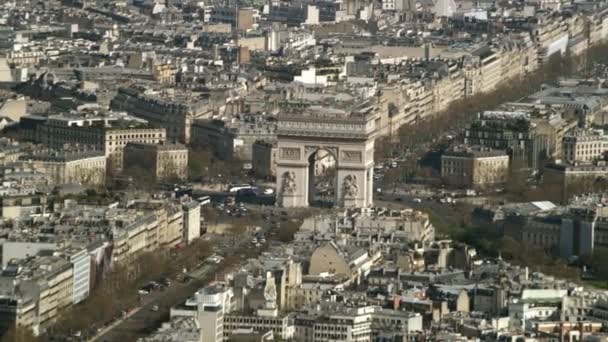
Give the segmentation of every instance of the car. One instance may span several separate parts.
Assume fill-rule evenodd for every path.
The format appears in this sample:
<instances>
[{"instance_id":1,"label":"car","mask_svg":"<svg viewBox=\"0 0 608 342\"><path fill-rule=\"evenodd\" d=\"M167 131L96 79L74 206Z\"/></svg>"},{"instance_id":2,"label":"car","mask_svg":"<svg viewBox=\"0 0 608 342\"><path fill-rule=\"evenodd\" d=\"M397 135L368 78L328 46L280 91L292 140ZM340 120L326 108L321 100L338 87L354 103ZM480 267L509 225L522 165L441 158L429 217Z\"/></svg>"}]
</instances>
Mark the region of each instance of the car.
<instances>
[{"instance_id":1,"label":"car","mask_svg":"<svg viewBox=\"0 0 608 342\"><path fill-rule=\"evenodd\" d=\"M402 200L403 199L399 197L395 199L396 201L401 202Z\"/></svg>"},{"instance_id":2,"label":"car","mask_svg":"<svg viewBox=\"0 0 608 342\"><path fill-rule=\"evenodd\" d=\"M154 305L151 307L151 311L155 311L153 312L159 311L159 307L158 305Z\"/></svg>"},{"instance_id":3,"label":"car","mask_svg":"<svg viewBox=\"0 0 608 342\"><path fill-rule=\"evenodd\" d=\"M411 201L413 202L416 203L420 203L423 201L419 198L415 198Z\"/></svg>"}]
</instances>

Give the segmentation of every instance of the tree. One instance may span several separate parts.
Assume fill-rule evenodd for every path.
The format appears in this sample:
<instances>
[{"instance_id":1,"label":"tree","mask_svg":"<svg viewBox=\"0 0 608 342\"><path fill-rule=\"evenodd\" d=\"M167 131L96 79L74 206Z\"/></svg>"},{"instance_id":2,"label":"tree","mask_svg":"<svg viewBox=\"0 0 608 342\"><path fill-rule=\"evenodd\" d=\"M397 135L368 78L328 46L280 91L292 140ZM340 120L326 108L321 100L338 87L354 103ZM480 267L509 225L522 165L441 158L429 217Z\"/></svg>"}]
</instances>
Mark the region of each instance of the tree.
<instances>
[{"instance_id":1,"label":"tree","mask_svg":"<svg viewBox=\"0 0 608 342\"><path fill-rule=\"evenodd\" d=\"M0 342L35 342L40 341L40 338L35 337L30 329L22 327L13 326L1 337Z\"/></svg>"},{"instance_id":2,"label":"tree","mask_svg":"<svg viewBox=\"0 0 608 342\"><path fill-rule=\"evenodd\" d=\"M596 248L593 253L591 261L591 267L594 275L597 280L602 282L606 282L606 286L608 286L608 248Z\"/></svg>"}]
</instances>

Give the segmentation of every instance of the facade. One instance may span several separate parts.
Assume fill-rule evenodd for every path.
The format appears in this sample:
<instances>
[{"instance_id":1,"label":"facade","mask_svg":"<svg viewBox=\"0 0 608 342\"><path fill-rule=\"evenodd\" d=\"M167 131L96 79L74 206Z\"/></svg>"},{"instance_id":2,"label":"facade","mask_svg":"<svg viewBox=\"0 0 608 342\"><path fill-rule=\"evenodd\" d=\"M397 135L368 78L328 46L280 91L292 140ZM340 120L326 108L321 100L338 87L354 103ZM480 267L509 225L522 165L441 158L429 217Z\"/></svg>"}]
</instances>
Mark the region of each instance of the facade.
<instances>
[{"instance_id":1,"label":"facade","mask_svg":"<svg viewBox=\"0 0 608 342\"><path fill-rule=\"evenodd\" d=\"M45 153L21 156L19 161L35 170L43 173L49 177L52 184L60 185L67 184L77 184L85 186L97 187L105 185L106 169L106 156L100 151L83 152L65 152Z\"/></svg>"},{"instance_id":2,"label":"facade","mask_svg":"<svg viewBox=\"0 0 608 342\"><path fill-rule=\"evenodd\" d=\"M475 145L507 151L510 157L511 166L519 169L524 168L535 170L539 167L539 161L543 159L547 154L548 142L545 136L536 134L530 121L529 114L522 112L510 112L496 111L481 113L478 119L465 130L465 134L464 143L468 145Z\"/></svg>"},{"instance_id":3,"label":"facade","mask_svg":"<svg viewBox=\"0 0 608 342\"><path fill-rule=\"evenodd\" d=\"M169 248L174 247L182 243L184 235L184 213L179 205L166 204L158 202L137 202L132 204L129 210L136 210L139 214L130 220L121 227L116 226L112 227L113 245L112 257L114 262L123 262L127 261L141 253L153 251L161 247L165 247Z\"/></svg>"},{"instance_id":4,"label":"facade","mask_svg":"<svg viewBox=\"0 0 608 342\"><path fill-rule=\"evenodd\" d=\"M145 123L118 116L88 116L84 115L70 116L55 115L47 117L29 116L23 117L20 121L20 132L24 139L34 141L55 149L61 149L68 145L84 146L98 151L102 151L107 159L106 165L109 172L118 172L122 170L123 162L123 149L129 143L136 142L158 144L166 141L166 133L164 128L151 128Z\"/></svg>"},{"instance_id":5,"label":"facade","mask_svg":"<svg viewBox=\"0 0 608 342\"><path fill-rule=\"evenodd\" d=\"M152 174L156 180L162 180L179 179L183 180L187 178L188 162L188 150L184 145L178 144L156 144L134 143L129 143L124 149L124 173L133 175Z\"/></svg>"},{"instance_id":6,"label":"facade","mask_svg":"<svg viewBox=\"0 0 608 342\"><path fill-rule=\"evenodd\" d=\"M185 97L182 102L177 96L167 97L146 95L145 89L137 87L131 87L129 88L121 88L111 102L111 109L119 111L125 111L137 117L139 117L166 129L167 138L187 144L190 143L192 121L210 111L210 109L206 102L190 102Z\"/></svg>"},{"instance_id":7,"label":"facade","mask_svg":"<svg viewBox=\"0 0 608 342\"><path fill-rule=\"evenodd\" d=\"M45 332L58 318L60 313L73 304L73 292L74 286L73 267L69 260L55 256L41 256L31 259L18 260L6 267L3 273L3 280L13 282L22 292L19 299L14 299L6 303L10 305L10 313L16 315L8 318L8 322L13 322L31 330L37 336ZM34 303L33 307L25 304L27 303Z\"/></svg>"},{"instance_id":8,"label":"facade","mask_svg":"<svg viewBox=\"0 0 608 342\"><path fill-rule=\"evenodd\" d=\"M608 167L604 161L598 161L591 163L553 163L546 166L543 171L544 183L547 185L559 190L560 200L565 203L571 195L576 193L577 189L592 189L594 184L608 174Z\"/></svg>"},{"instance_id":9,"label":"facade","mask_svg":"<svg viewBox=\"0 0 608 342\"><path fill-rule=\"evenodd\" d=\"M158 82L162 84L166 84L171 85L175 84L175 76L177 72L177 68L175 66L168 64L158 64L153 67L153 73L154 79Z\"/></svg>"},{"instance_id":10,"label":"facade","mask_svg":"<svg viewBox=\"0 0 608 342\"><path fill-rule=\"evenodd\" d=\"M182 209L184 213L184 221L183 238L183 242L187 244L200 237L201 233L201 204L197 201L193 200L182 204Z\"/></svg>"},{"instance_id":11,"label":"facade","mask_svg":"<svg viewBox=\"0 0 608 342\"><path fill-rule=\"evenodd\" d=\"M303 326L297 339L303 341L323 342L328 341L367 341L390 336L394 338L403 338L417 331L422 331L422 315L400 311L388 310L375 306L355 307L351 308L338 306L334 308L330 304L326 307L322 306L322 312L311 312L312 316L307 317L303 315L297 317L296 324Z\"/></svg>"},{"instance_id":12,"label":"facade","mask_svg":"<svg viewBox=\"0 0 608 342\"><path fill-rule=\"evenodd\" d=\"M480 147L454 149L445 153L441 158L441 176L444 182L449 185L473 188L482 188L494 186L506 183L509 173L509 156L503 151Z\"/></svg>"},{"instance_id":13,"label":"facade","mask_svg":"<svg viewBox=\"0 0 608 342\"><path fill-rule=\"evenodd\" d=\"M90 275L91 277L91 259L87 249L83 249L77 250L71 250L69 259L72 264L73 272L73 285L72 300L73 304L79 303L86 299L89 295L91 286Z\"/></svg>"},{"instance_id":14,"label":"facade","mask_svg":"<svg viewBox=\"0 0 608 342\"><path fill-rule=\"evenodd\" d=\"M536 210L529 212L525 209L515 210L507 215L504 219L504 232L517 240L523 241L532 246L546 250L554 251L564 258L569 258L573 256L579 256L590 255L597 248L602 248L608 245L608 225L606 219L608 213L604 207L589 207L589 204L599 203L603 201L602 197L590 195L581 197L564 206L555 206L550 203L538 202L532 203L546 210Z\"/></svg>"},{"instance_id":15,"label":"facade","mask_svg":"<svg viewBox=\"0 0 608 342\"><path fill-rule=\"evenodd\" d=\"M608 136L604 135L603 131L599 130L586 130L578 129L568 133L563 139L563 158L565 163L584 162L591 162L603 158L605 153L608 149Z\"/></svg>"},{"instance_id":16,"label":"facade","mask_svg":"<svg viewBox=\"0 0 608 342\"><path fill-rule=\"evenodd\" d=\"M213 120L195 120L192 126L192 146L209 147L219 159L228 159L233 158L235 150L235 141L236 135L234 130L227 127L223 121Z\"/></svg>"},{"instance_id":17,"label":"facade","mask_svg":"<svg viewBox=\"0 0 608 342\"><path fill-rule=\"evenodd\" d=\"M224 338L226 325L225 320L227 316L232 310L233 293L231 288L220 287L216 286L210 286L198 291L195 295L197 306L199 326L203 332L203 341L221 342Z\"/></svg>"},{"instance_id":18,"label":"facade","mask_svg":"<svg viewBox=\"0 0 608 342\"><path fill-rule=\"evenodd\" d=\"M291 340L294 336L295 328L293 325L293 317L286 315L280 315L275 317L261 316L248 316L233 314L224 316L224 335L226 339L235 332L241 329L253 329L256 331L264 333L268 331L271 331L275 337L281 340Z\"/></svg>"},{"instance_id":19,"label":"facade","mask_svg":"<svg viewBox=\"0 0 608 342\"><path fill-rule=\"evenodd\" d=\"M29 194L20 194L13 196L6 196L1 199L2 209L2 217L9 219L17 219L28 215L44 213L47 205L47 195Z\"/></svg>"},{"instance_id":20,"label":"facade","mask_svg":"<svg viewBox=\"0 0 608 342\"><path fill-rule=\"evenodd\" d=\"M277 149L276 144L272 144L264 141L258 141L253 144L252 151L252 167L254 172L256 176L260 178L271 179L276 177L276 165Z\"/></svg>"},{"instance_id":21,"label":"facade","mask_svg":"<svg viewBox=\"0 0 608 342\"><path fill-rule=\"evenodd\" d=\"M160 129L143 128L139 129L109 129L105 135L105 153L108 159L108 169L112 172L119 172L123 170L124 156L124 148L130 143L159 144L166 142L166 134L165 129L159 128Z\"/></svg>"}]
</instances>

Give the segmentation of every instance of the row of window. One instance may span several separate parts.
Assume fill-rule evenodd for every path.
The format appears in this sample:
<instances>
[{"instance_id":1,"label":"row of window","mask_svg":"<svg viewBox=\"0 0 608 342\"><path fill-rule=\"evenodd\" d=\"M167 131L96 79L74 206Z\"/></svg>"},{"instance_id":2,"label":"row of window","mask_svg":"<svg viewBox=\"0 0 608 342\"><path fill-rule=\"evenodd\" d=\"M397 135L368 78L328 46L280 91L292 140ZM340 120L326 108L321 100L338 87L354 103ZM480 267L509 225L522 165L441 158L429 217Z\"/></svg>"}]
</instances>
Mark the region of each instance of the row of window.
<instances>
[{"instance_id":1,"label":"row of window","mask_svg":"<svg viewBox=\"0 0 608 342\"><path fill-rule=\"evenodd\" d=\"M151 133L147 134L135 134L115 135L109 135L109 140L113 140L114 139L118 140L127 139L133 139L154 138L163 138L164 134L158 133Z\"/></svg>"}]
</instances>

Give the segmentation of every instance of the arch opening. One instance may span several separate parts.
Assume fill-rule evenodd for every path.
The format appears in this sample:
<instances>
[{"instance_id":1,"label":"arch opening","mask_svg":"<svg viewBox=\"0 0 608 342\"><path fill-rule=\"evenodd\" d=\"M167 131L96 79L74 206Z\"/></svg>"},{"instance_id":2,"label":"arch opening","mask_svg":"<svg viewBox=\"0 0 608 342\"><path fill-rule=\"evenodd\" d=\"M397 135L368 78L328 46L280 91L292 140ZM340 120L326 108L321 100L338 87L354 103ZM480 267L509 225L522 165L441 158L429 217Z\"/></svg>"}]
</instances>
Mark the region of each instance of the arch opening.
<instances>
[{"instance_id":1,"label":"arch opening","mask_svg":"<svg viewBox=\"0 0 608 342\"><path fill-rule=\"evenodd\" d=\"M337 203L337 161L333 154L328 150L320 148L308 156L308 195L307 197L309 206L324 207L334 207Z\"/></svg>"}]
</instances>

